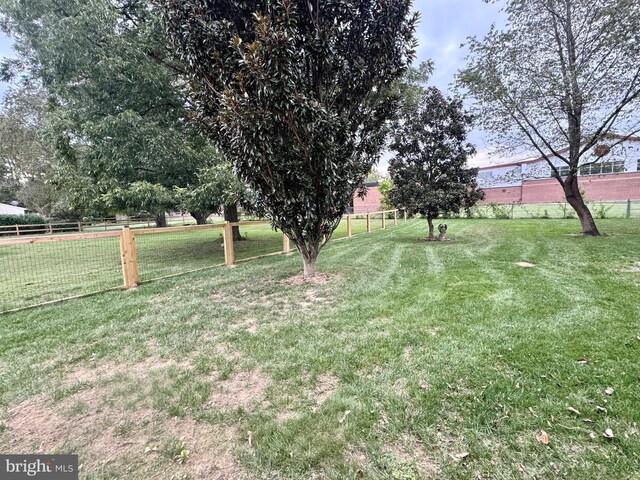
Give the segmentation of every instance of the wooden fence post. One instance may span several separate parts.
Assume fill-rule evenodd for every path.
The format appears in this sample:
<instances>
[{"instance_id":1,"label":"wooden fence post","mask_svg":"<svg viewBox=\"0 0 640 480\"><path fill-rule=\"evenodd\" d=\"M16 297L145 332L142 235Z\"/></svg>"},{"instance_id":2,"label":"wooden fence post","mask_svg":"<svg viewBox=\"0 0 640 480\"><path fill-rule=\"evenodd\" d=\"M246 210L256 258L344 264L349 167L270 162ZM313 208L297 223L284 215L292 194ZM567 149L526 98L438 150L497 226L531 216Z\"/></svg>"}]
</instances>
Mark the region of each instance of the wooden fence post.
<instances>
[{"instance_id":1,"label":"wooden fence post","mask_svg":"<svg viewBox=\"0 0 640 480\"><path fill-rule=\"evenodd\" d=\"M631 217L631 199L628 199L627 201L626 218L626 219L630 219Z\"/></svg>"},{"instance_id":2,"label":"wooden fence post","mask_svg":"<svg viewBox=\"0 0 640 480\"><path fill-rule=\"evenodd\" d=\"M233 267L235 262L234 248L233 237L233 227L229 222L225 222L223 230L224 249L225 257L225 265L228 267Z\"/></svg>"},{"instance_id":3,"label":"wooden fence post","mask_svg":"<svg viewBox=\"0 0 640 480\"><path fill-rule=\"evenodd\" d=\"M291 253L290 241L287 235L283 233L283 249L282 253L286 255Z\"/></svg>"},{"instance_id":4,"label":"wooden fence post","mask_svg":"<svg viewBox=\"0 0 640 480\"><path fill-rule=\"evenodd\" d=\"M404 212L404 221L407 221L407 213L405 209Z\"/></svg>"},{"instance_id":5,"label":"wooden fence post","mask_svg":"<svg viewBox=\"0 0 640 480\"><path fill-rule=\"evenodd\" d=\"M367 227L367 233L371 233L371 217L370 213L367 213L366 221Z\"/></svg>"},{"instance_id":6,"label":"wooden fence post","mask_svg":"<svg viewBox=\"0 0 640 480\"><path fill-rule=\"evenodd\" d=\"M397 211L398 213L397 209L395 210L394 211L394 226L397 226L398 224Z\"/></svg>"},{"instance_id":7,"label":"wooden fence post","mask_svg":"<svg viewBox=\"0 0 640 480\"><path fill-rule=\"evenodd\" d=\"M17 224L15 225L16 229L16 235L19 236L20 236L19 225Z\"/></svg>"},{"instance_id":8,"label":"wooden fence post","mask_svg":"<svg viewBox=\"0 0 640 480\"><path fill-rule=\"evenodd\" d=\"M139 283L139 273L137 257L135 245L135 237L127 225L122 230L120 237L121 260L122 264L123 272L124 287L128 289L130 288L137 287Z\"/></svg>"},{"instance_id":9,"label":"wooden fence post","mask_svg":"<svg viewBox=\"0 0 640 480\"><path fill-rule=\"evenodd\" d=\"M384 210L382 213L382 229L386 229L386 213Z\"/></svg>"},{"instance_id":10,"label":"wooden fence post","mask_svg":"<svg viewBox=\"0 0 640 480\"><path fill-rule=\"evenodd\" d=\"M350 238L352 237L352 219L351 215L347 215L347 237Z\"/></svg>"}]
</instances>

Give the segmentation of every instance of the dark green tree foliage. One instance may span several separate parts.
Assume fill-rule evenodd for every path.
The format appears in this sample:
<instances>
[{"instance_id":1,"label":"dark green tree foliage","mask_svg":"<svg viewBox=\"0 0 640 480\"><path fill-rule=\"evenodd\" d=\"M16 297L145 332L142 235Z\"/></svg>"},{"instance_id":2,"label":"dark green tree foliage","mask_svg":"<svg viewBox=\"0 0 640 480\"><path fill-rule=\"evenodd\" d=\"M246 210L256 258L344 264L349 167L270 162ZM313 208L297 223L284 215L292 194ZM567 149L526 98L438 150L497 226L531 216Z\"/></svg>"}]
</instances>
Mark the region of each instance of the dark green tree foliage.
<instances>
[{"instance_id":1,"label":"dark green tree foliage","mask_svg":"<svg viewBox=\"0 0 640 480\"><path fill-rule=\"evenodd\" d=\"M609 133L631 135L640 131L640 119L636 113L640 104L640 1L630 0L507 0L505 10L509 18L503 30L492 29L484 39L471 38L468 65L459 75L459 83L476 102L474 111L480 126L494 135L496 144L503 146L511 152L521 151L523 146L546 159L553 175L563 188L567 201L577 213L584 235L600 235L580 190L578 173L581 164L598 162L600 158L592 153L600 141L610 144ZM552 157L568 167L568 174L562 177Z\"/></svg>"},{"instance_id":2,"label":"dark green tree foliage","mask_svg":"<svg viewBox=\"0 0 640 480\"><path fill-rule=\"evenodd\" d=\"M472 123L472 117L464 111L461 99L447 99L436 87L428 87L418 102L412 102L412 107L404 109L404 117L397 122L391 148L398 153L390 160L389 171L393 186L389 194L390 202L398 208L406 209L410 214L419 213L427 219L429 227L429 239L434 239L433 219L442 214L457 212L463 207L471 206L485 195L477 186L476 179L478 168L467 168L466 164L469 157L475 153L475 148L465 139Z\"/></svg>"},{"instance_id":3,"label":"dark green tree foliage","mask_svg":"<svg viewBox=\"0 0 640 480\"><path fill-rule=\"evenodd\" d=\"M187 100L181 87L185 84L183 66L171 56L156 10L149 1L131 0L36 0L30 1L0 0L3 28L14 37L19 60L5 62L4 75L24 75L41 80L51 100L50 131L57 158L56 177L60 187L68 192L75 207L81 210L104 209L130 190L128 205L139 212L146 206L163 204L168 210L177 208L177 202L167 204L167 195L174 187L193 188L197 186L198 172L224 159L188 121ZM157 202L150 202L148 195L158 193ZM196 212L207 215L203 205L199 205ZM130 203L137 199L143 202L136 207Z\"/></svg>"},{"instance_id":4,"label":"dark green tree foliage","mask_svg":"<svg viewBox=\"0 0 640 480\"><path fill-rule=\"evenodd\" d=\"M395 113L396 101L390 87L403 73L414 55L416 14L411 14L411 0L282 0L278 1L244 0L163 0L167 29L193 76L192 89L193 103L202 122L210 127L207 132L220 143L240 176L259 197L259 208L267 214L274 226L288 235L303 257L306 278L314 274L317 255L336 227L355 190L376 162L384 142L384 124Z\"/></svg>"}]
</instances>

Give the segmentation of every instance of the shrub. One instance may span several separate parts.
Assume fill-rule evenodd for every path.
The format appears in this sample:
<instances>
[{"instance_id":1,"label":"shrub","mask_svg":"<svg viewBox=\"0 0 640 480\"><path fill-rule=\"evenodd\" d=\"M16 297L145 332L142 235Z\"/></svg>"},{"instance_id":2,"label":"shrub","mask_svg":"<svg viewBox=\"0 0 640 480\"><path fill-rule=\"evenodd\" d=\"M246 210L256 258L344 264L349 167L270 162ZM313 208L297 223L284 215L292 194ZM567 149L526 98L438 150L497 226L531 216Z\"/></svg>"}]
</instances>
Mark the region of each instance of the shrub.
<instances>
[{"instance_id":1,"label":"shrub","mask_svg":"<svg viewBox=\"0 0 640 480\"><path fill-rule=\"evenodd\" d=\"M492 211L495 218L498 219L509 219L510 217L510 211L508 207L508 206L503 205L499 205L493 202L489 204L489 206Z\"/></svg>"},{"instance_id":2,"label":"shrub","mask_svg":"<svg viewBox=\"0 0 640 480\"><path fill-rule=\"evenodd\" d=\"M22 215L0 215L0 235L15 235L15 225L28 225L41 224L45 223L45 219L41 216L37 214L26 214Z\"/></svg>"}]
</instances>

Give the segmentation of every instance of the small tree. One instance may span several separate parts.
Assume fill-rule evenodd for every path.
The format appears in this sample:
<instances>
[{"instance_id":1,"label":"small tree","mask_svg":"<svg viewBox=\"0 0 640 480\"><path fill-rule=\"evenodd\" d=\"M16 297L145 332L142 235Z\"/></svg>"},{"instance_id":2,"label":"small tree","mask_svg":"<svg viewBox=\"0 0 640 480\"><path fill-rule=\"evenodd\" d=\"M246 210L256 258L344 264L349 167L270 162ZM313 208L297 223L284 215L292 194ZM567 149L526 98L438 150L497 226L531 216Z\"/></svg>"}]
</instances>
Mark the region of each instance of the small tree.
<instances>
[{"instance_id":1,"label":"small tree","mask_svg":"<svg viewBox=\"0 0 640 480\"><path fill-rule=\"evenodd\" d=\"M209 135L220 144L241 178L259 198L257 208L265 212L275 227L283 231L296 246L303 259L305 279L314 275L317 256L336 228L354 192L375 163L384 144L384 124L395 112L396 101L391 91L392 82L401 76L414 55L416 14L411 14L411 0L389 0L383 6L376 0L336 0L328 2L301 0L285 0L266 2L259 0L227 0L215 3L208 0L163 0L167 29L192 75L192 102Z\"/></svg>"},{"instance_id":2,"label":"small tree","mask_svg":"<svg viewBox=\"0 0 640 480\"><path fill-rule=\"evenodd\" d=\"M595 148L612 133L625 134L613 144L640 130L640 121L636 111L640 100L640 2L626 0L506 0L506 10L509 18L503 31L493 29L482 41L471 37L468 67L459 74L459 83L476 101L475 112L481 127L495 135L496 143L513 152L527 146L547 161L552 174L562 187L567 201L579 216L583 235L601 235L579 189L579 165L598 162L608 149ZM565 175L554 162L554 158L568 167Z\"/></svg>"},{"instance_id":3,"label":"small tree","mask_svg":"<svg viewBox=\"0 0 640 480\"><path fill-rule=\"evenodd\" d=\"M467 132L471 126L472 117L464 111L461 100L445 98L437 88L429 87L424 93L418 102L405 109L403 115L397 123L391 148L398 153L390 160L389 172L394 185L389 194L390 200L396 207L404 209L411 213L419 213L427 219L429 227L429 240L435 240L433 221L437 216L451 212L457 212L463 207L471 206L485 195L477 186L476 179L478 169L466 167L467 159L475 153L475 148L466 141Z\"/></svg>"}]
</instances>

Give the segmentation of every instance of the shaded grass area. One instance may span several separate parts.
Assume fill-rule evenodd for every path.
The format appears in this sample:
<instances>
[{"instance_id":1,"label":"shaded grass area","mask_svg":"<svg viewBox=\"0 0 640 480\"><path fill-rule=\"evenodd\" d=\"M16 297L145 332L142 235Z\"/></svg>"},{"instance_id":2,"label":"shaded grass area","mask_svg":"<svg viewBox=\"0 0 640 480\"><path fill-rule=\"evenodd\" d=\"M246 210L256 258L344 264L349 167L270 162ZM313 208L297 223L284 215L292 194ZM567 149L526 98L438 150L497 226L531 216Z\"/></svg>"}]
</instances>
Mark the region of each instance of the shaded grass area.
<instances>
[{"instance_id":1,"label":"shaded grass area","mask_svg":"<svg viewBox=\"0 0 640 480\"><path fill-rule=\"evenodd\" d=\"M132 292L115 292L5 317L0 343L1 450L9 453L29 442L49 450L80 453L84 478L154 478L186 475L192 478L525 478L636 478L639 459L640 337L640 224L636 221L600 221L607 238L581 238L577 221L448 221L451 242L421 242L427 226L417 219L395 228L327 245L317 265L332 281L308 286L280 283L302 269L298 255L269 257L228 269L218 269L147 284ZM26 435L19 414L37 411L68 423L70 428L39 426ZM542 429L550 436L548 446L536 440ZM177 461L184 449L192 451L184 464ZM532 268L517 267L515 262L531 262ZM601 435L609 427L616 438Z\"/></svg>"}]
</instances>

